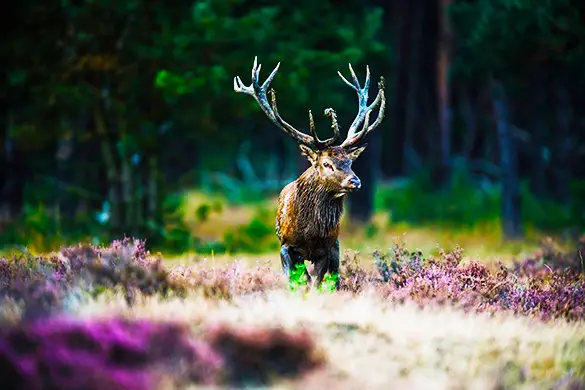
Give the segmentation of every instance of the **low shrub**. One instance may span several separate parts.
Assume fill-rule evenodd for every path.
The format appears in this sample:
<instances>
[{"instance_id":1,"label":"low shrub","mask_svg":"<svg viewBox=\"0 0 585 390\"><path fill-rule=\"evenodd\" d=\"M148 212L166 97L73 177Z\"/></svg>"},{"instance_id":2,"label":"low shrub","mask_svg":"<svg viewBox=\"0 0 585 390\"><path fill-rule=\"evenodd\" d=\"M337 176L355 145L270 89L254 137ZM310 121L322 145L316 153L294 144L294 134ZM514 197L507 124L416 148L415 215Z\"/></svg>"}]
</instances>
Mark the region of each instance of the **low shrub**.
<instances>
[{"instance_id":1,"label":"low shrub","mask_svg":"<svg viewBox=\"0 0 585 390\"><path fill-rule=\"evenodd\" d=\"M233 384L251 386L267 385L273 378L286 377L294 377L320 367L325 363L325 358L318 350L312 336L307 331L291 332L278 328L253 328L237 329L224 325L220 325L208 331L206 339L210 344L222 357L225 363L224 370L227 382Z\"/></svg>"},{"instance_id":2,"label":"low shrub","mask_svg":"<svg viewBox=\"0 0 585 390\"><path fill-rule=\"evenodd\" d=\"M33 256L29 254L14 255L10 258L0 258L0 302L7 307L17 306L26 320L51 314L66 309L73 304L98 295L106 291L122 290L129 305L133 305L137 294L168 296L172 293L182 295L185 291L183 287L170 278L168 272L163 268L161 257L153 257L146 249L143 241L126 238L121 241L114 241L110 247L96 247L89 245L80 245L61 249L61 251L47 256Z\"/></svg>"},{"instance_id":3,"label":"low shrub","mask_svg":"<svg viewBox=\"0 0 585 390\"><path fill-rule=\"evenodd\" d=\"M55 318L50 320L36 321L19 326L5 326L0 329L0 370L3 380L17 388L28 389L54 388L63 389L98 389L119 388L140 390L153 388L162 375L172 376L175 382L191 382L207 384L217 381L220 370L220 357L205 343L192 341L186 326L172 323L152 323L147 321L114 319L82 322Z\"/></svg>"},{"instance_id":4,"label":"low shrub","mask_svg":"<svg viewBox=\"0 0 585 390\"><path fill-rule=\"evenodd\" d=\"M396 243L386 255L376 250L373 254L375 269L369 272L356 265L356 260L346 256L342 270L342 287L347 290L358 293L371 286L388 299L398 303L408 300L416 302L423 306L429 304L452 304L467 310L483 312L509 311L546 320L560 318L571 320L585 320L585 278L579 267L584 239L581 238L578 250L574 254L551 250L555 245L548 239L543 242L543 249L530 258L517 262L509 269L500 263L499 269L494 270L483 264L473 261L467 264L462 264L463 249L459 248L447 253L441 250L438 257L429 256L425 258L421 252L411 252Z\"/></svg>"},{"instance_id":5,"label":"low shrub","mask_svg":"<svg viewBox=\"0 0 585 390\"><path fill-rule=\"evenodd\" d=\"M90 321L78 321L62 318L54 318L47 320L38 320L22 325L0 327L0 374L5 382L19 389L38 389L45 388L102 390L114 388L137 390L155 389L162 382L171 383L174 388L191 384L239 386L248 385L268 384L276 378L296 376L322 366L326 359L317 349L313 338L306 332L289 332L279 329L238 329L224 325L211 328L198 340L193 339L186 325L169 322L152 322L140 320L105 319Z\"/></svg>"}]
</instances>

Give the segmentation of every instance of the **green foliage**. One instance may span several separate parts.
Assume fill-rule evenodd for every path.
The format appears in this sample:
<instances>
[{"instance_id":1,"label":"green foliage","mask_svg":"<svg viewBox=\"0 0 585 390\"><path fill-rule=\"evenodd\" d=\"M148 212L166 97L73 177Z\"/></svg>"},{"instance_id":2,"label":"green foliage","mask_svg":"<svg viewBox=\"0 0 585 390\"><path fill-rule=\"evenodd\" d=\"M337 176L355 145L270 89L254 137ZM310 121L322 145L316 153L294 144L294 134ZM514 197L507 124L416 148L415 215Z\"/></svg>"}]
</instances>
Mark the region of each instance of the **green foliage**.
<instances>
[{"instance_id":1,"label":"green foliage","mask_svg":"<svg viewBox=\"0 0 585 390\"><path fill-rule=\"evenodd\" d=\"M336 290L336 286L338 282L339 278L339 274L329 274L329 273L325 275L323 282L319 287L319 291L322 292L334 293Z\"/></svg>"},{"instance_id":2,"label":"green foliage","mask_svg":"<svg viewBox=\"0 0 585 390\"><path fill-rule=\"evenodd\" d=\"M296 264L294 269L291 271L288 283L290 291L296 292L297 291L308 291L308 287L307 268L305 262L300 264ZM329 274L329 273L325 275L322 283L319 287L317 291L323 293L334 293L336 290L336 286L340 277L339 274Z\"/></svg>"},{"instance_id":3,"label":"green foliage","mask_svg":"<svg viewBox=\"0 0 585 390\"><path fill-rule=\"evenodd\" d=\"M281 71L274 81L275 89L286 92L278 95L283 111L299 112L301 106L305 111L309 96L313 107L334 106L339 109L353 101L335 92L340 82L331 71L350 62L357 65L367 56L370 63L375 56L384 55L388 48L377 37L382 27L382 9L368 8L352 13L345 12L328 1L322 2L304 1L294 6L260 6L250 7L247 1L232 2L203 0L193 3L191 15L178 22L158 38L165 53L167 66L158 70L153 84L163 92L166 100L172 104L187 101L191 109L180 116L192 123L198 123L197 137L220 136L226 142L231 142L233 138L242 139L245 133L235 131L227 138L215 129L228 118L238 119L253 113L259 114L259 109L253 100L245 100L231 90L231 79L238 74L247 84L254 56L258 55L265 76L277 62L282 61ZM319 95L313 94L313 85L318 86Z\"/></svg>"},{"instance_id":4,"label":"green foliage","mask_svg":"<svg viewBox=\"0 0 585 390\"><path fill-rule=\"evenodd\" d=\"M236 205L243 205L258 204L264 202L268 197L278 195L279 192L286 183L279 183L281 186L272 186L268 188L262 186L255 182L250 183L232 178L227 175L218 172L211 174L208 172L202 172L199 176L199 189L213 196L219 194L223 197L230 203ZM222 164L226 165L226 159L222 155L220 158Z\"/></svg>"},{"instance_id":5,"label":"green foliage","mask_svg":"<svg viewBox=\"0 0 585 390\"><path fill-rule=\"evenodd\" d=\"M431 189L430 173L426 171L421 171L412 178L406 185L396 188L383 188L379 189L380 204L386 209L391 209L391 221L402 221L415 224L421 224L439 222L445 226L462 227L472 227L476 222L492 220L499 217L499 192L497 188L481 188L473 183L466 177L464 172L454 172L452 182L448 189L438 192Z\"/></svg>"},{"instance_id":6,"label":"green foliage","mask_svg":"<svg viewBox=\"0 0 585 390\"><path fill-rule=\"evenodd\" d=\"M196 240L191 233L189 228L184 221L184 207L185 199L182 194L170 194L163 200L162 209L163 216L161 225L152 220L148 220L148 226L152 232L156 232L156 237L159 237L159 240L152 240L154 245L163 247L170 253L181 253L193 249L196 244Z\"/></svg>"},{"instance_id":7,"label":"green foliage","mask_svg":"<svg viewBox=\"0 0 585 390\"><path fill-rule=\"evenodd\" d=\"M439 224L444 227L453 229L472 228L481 223L498 222L501 214L501 199L499 186L491 184L483 184L473 181L464 169L454 170L450 186L440 191L432 191L428 172L422 171L417 174L406 185L379 188L377 196L377 208L391 210L391 222L405 222L410 224L423 225ZM568 229L585 229L583 186L581 182L573 182L570 201L568 208L550 200L539 199L531 192L527 184L523 184L521 188L523 222L527 226L540 230L556 232Z\"/></svg>"},{"instance_id":8,"label":"green foliage","mask_svg":"<svg viewBox=\"0 0 585 390\"><path fill-rule=\"evenodd\" d=\"M197 208L195 212L198 221L206 221L209 217L212 212L221 212L223 205L219 202L215 202L211 203L205 203L201 205Z\"/></svg>"},{"instance_id":9,"label":"green foliage","mask_svg":"<svg viewBox=\"0 0 585 390\"><path fill-rule=\"evenodd\" d=\"M305 263L296 264L294 269L291 271L289 279L289 289L292 291L298 291L305 288L308 284L308 280L306 275L307 269Z\"/></svg>"},{"instance_id":10,"label":"green foliage","mask_svg":"<svg viewBox=\"0 0 585 390\"><path fill-rule=\"evenodd\" d=\"M458 0L450 4L450 12L463 52L456 64L455 71L459 74L468 74L475 71L489 72L507 70L521 72L527 61L546 58L563 61L578 61L583 58L583 46L585 31L579 11L570 0L484 0L470 1Z\"/></svg>"},{"instance_id":11,"label":"green foliage","mask_svg":"<svg viewBox=\"0 0 585 390\"><path fill-rule=\"evenodd\" d=\"M230 253L238 252L253 253L261 253L278 249L278 242L276 238L274 227L274 216L267 208L259 208L256 214L248 224L232 229L225 233L223 243L226 249Z\"/></svg>"},{"instance_id":12,"label":"green foliage","mask_svg":"<svg viewBox=\"0 0 585 390\"><path fill-rule=\"evenodd\" d=\"M52 209L41 203L35 204L25 204L21 215L13 220L11 224L4 230L0 236L0 247L8 248L16 244L29 246L37 251L46 251L55 249L62 245L68 245L80 240L86 239L94 241L93 238L108 239L107 233L98 231L95 221L87 222L81 217L76 221L69 221L59 220L56 214L56 210Z\"/></svg>"}]
</instances>

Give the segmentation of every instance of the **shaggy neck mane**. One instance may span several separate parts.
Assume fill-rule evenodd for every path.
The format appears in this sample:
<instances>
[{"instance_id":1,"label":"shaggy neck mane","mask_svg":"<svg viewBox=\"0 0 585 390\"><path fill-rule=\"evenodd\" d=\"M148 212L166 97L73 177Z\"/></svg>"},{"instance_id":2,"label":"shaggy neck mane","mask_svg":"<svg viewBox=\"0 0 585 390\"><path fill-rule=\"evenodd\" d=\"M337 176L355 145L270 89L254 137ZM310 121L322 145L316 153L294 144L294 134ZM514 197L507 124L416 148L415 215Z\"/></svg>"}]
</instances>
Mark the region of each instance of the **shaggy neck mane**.
<instances>
[{"instance_id":1,"label":"shaggy neck mane","mask_svg":"<svg viewBox=\"0 0 585 390\"><path fill-rule=\"evenodd\" d=\"M299 227L309 236L324 238L330 237L338 227L343 210L343 204L345 196L337 198L321 184L320 179L315 169L311 167L302 174L297 181L297 195L296 204L299 205L298 214Z\"/></svg>"}]
</instances>

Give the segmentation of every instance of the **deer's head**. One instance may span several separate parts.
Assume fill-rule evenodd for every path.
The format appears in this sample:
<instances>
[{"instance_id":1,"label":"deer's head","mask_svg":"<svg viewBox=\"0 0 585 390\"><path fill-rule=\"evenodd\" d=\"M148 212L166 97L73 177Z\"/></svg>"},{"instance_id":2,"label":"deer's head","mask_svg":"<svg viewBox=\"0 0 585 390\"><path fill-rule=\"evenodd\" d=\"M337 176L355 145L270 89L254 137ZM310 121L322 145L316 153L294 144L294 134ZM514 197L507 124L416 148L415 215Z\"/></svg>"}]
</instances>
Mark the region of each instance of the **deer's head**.
<instances>
[{"instance_id":1,"label":"deer's head","mask_svg":"<svg viewBox=\"0 0 585 390\"><path fill-rule=\"evenodd\" d=\"M266 93L279 68L280 62L275 68L263 84L258 83L260 68L255 57L252 73L252 82L251 86L245 86L239 77L234 77L234 91L244 93L253 96L267 116L280 128L298 142L302 154L311 162L311 168L321 184L337 198L361 188L361 182L351 168L352 163L365 149L368 144L361 144L365 137L380 124L383 119L385 108L384 81L381 77L378 86L378 93L371 105L367 104L370 81L369 67L366 68L366 81L362 89L350 63L349 67L353 83L346 80L342 74L338 72L340 78L358 94L358 113L350 127L346 139L338 146L333 145L338 141L340 134L335 111L331 108L325 109L325 115L331 119L333 135L330 139L320 140L317 135L311 110L309 113L309 125L310 135L301 132L282 119L278 112L274 90L270 88L271 98L271 104L269 104ZM379 105L378 117L371 125L369 121L371 111Z\"/></svg>"}]
</instances>

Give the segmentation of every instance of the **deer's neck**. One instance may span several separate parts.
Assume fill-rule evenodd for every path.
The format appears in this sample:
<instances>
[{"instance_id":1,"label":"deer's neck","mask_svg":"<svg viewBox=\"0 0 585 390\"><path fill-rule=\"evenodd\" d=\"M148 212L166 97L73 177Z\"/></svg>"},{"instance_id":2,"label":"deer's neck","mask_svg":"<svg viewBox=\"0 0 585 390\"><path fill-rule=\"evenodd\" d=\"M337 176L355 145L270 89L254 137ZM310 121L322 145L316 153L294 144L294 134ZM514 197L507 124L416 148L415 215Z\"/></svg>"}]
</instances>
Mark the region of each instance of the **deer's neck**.
<instances>
[{"instance_id":1,"label":"deer's neck","mask_svg":"<svg viewBox=\"0 0 585 390\"><path fill-rule=\"evenodd\" d=\"M318 238L325 238L337 235L340 221L343 211L344 197L335 197L333 193L329 192L320 182L317 173L310 168L297 179L297 191L296 195L298 208L297 220L300 222L299 226L307 236L312 236Z\"/></svg>"}]
</instances>

